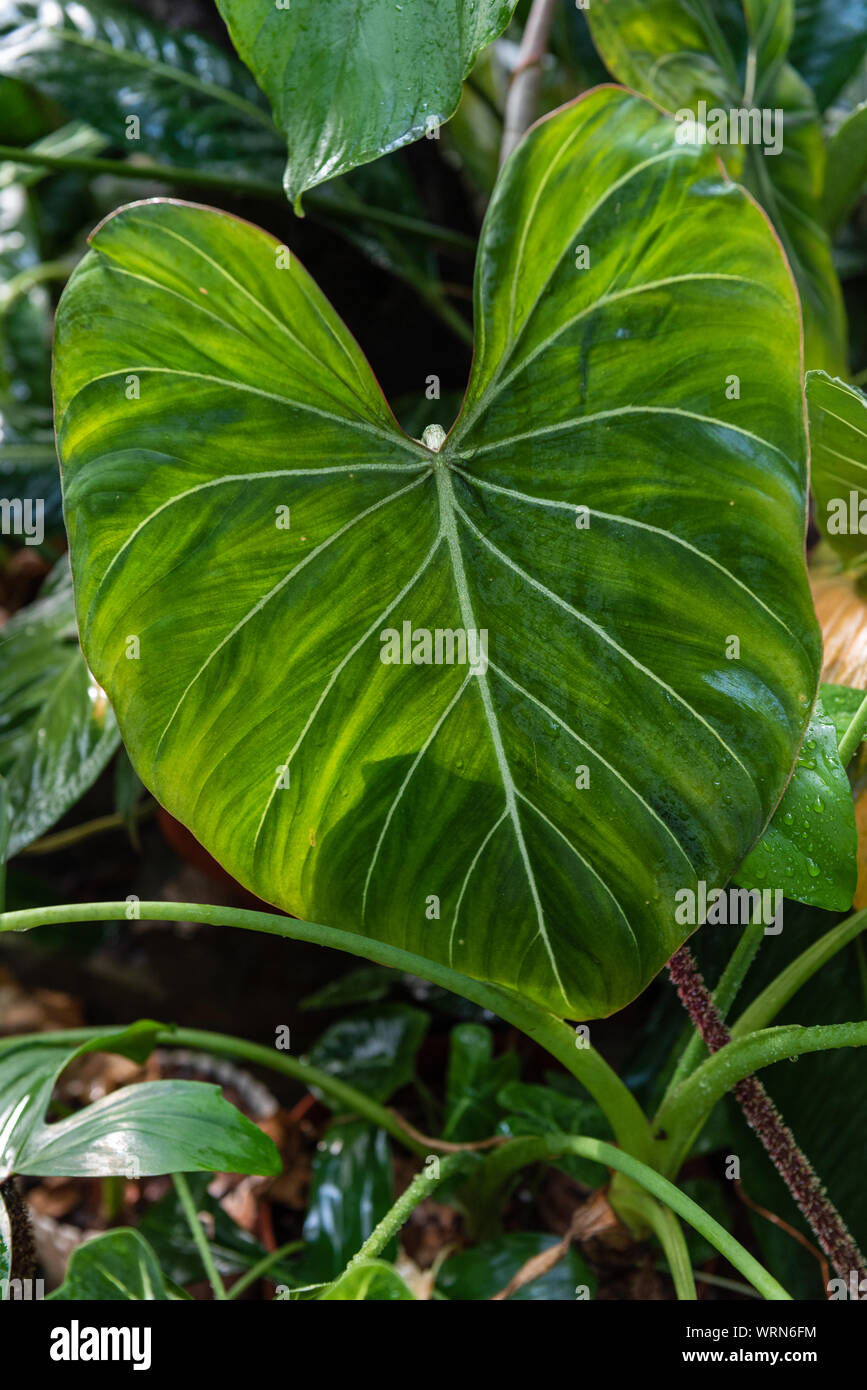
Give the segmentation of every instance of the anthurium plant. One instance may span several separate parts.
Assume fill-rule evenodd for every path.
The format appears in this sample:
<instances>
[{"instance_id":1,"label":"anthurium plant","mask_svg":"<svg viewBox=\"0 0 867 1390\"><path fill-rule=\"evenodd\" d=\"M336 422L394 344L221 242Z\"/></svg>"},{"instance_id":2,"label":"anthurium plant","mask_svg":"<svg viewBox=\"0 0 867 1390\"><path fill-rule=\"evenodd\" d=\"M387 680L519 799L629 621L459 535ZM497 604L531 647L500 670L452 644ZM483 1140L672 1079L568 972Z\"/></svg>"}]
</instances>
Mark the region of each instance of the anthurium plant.
<instances>
[{"instance_id":1,"label":"anthurium plant","mask_svg":"<svg viewBox=\"0 0 867 1390\"><path fill-rule=\"evenodd\" d=\"M848 331L841 267L863 274L863 106L856 99L867 21L854 2L832 24L824 6L769 0L517 6L504 0L408 5L217 0L229 40L163 33L147 18L97 5L8 5L0 45L4 92L52 114L38 139L3 145L11 189L71 178L102 190L101 218L73 264L14 268L5 312L13 352L15 315L48 313L44 282L63 281L53 336L53 404L63 508L53 568L38 597L0 632L0 766L6 855L36 847L123 747L124 786L164 808L244 890L272 909L142 899L9 905L3 933L86 922L201 922L321 945L368 962L321 1001L344 1012L306 1059L235 1038L146 1021L0 1041L2 1177L52 1175L176 1174L172 1210L81 1245L53 1299L184 1299L198 1261L221 1299L270 1277L279 1297L383 1301L430 1297L395 1268L397 1241L416 1208L433 1193L462 1213L464 1244L435 1274L438 1297L593 1297L600 1276L572 1233L502 1230L503 1211L522 1169L553 1165L597 1199L632 1240L654 1243L678 1299L694 1300L702 1259L723 1257L730 1287L778 1301L793 1297L776 1250L733 1233L731 1216L683 1173L725 1115L753 1130L751 1154L827 1260L825 1297L867 1278L863 1200L848 1213L792 1116L757 1076L774 1063L818 1053L831 1091L837 1061L867 1043L863 987L846 1015L791 1013L829 969L861 957L857 803L867 681L826 680L805 548L812 504L825 563L856 579L866 560L867 403L852 376L864 341ZM228 1054L298 1081L338 1112L316 1161L302 1238L272 1253L202 1233L200 1172L275 1175L282 1160L272 1141L202 1081L141 1081L50 1124L45 1117L61 1069L94 1049L146 1059L159 1044ZM364 352L377 324L351 331L338 287L326 295L283 228L317 219L416 291L415 307L473 359L454 403L434 375L412 410L385 395ZM422 1130L385 1103L415 1077L428 1015L390 997L410 978L465 1001L469 1019L452 1029L444 1104ZM470 232L438 222L396 162L410 143L459 169L480 215L468 321L437 274L437 256L466 257ZM597 1043L597 1023L658 992L665 968L685 1010L644 1076L616 1070ZM548 1081L524 1081L517 1055L491 1051L490 1019L503 1020L547 1054ZM36 448L46 423L34 404L10 413L0 450ZM150 179L147 196L104 199L107 180ZM413 1160L415 1174L395 1199L389 1145ZM407 318L389 349L409 352L418 329ZM22 1237L6 1216L7 1280ZM326 1214L335 1190L346 1209L339 1224ZM289 197L275 233L266 212Z\"/></svg>"}]
</instances>

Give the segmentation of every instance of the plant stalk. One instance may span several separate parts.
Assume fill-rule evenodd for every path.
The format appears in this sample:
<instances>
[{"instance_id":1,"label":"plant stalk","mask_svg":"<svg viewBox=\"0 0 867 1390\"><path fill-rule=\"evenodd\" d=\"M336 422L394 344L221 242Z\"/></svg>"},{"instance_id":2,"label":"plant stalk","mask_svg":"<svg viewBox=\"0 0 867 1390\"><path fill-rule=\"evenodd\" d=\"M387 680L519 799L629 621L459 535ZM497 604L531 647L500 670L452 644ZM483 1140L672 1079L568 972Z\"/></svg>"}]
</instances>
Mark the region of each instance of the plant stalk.
<instances>
[{"instance_id":1,"label":"plant stalk","mask_svg":"<svg viewBox=\"0 0 867 1390\"><path fill-rule=\"evenodd\" d=\"M761 1083L751 1074L734 1086L734 1093L750 1126L754 1130L774 1165L783 1178L796 1203L840 1277L847 1279L854 1270L860 1280L867 1273L867 1265L845 1223L828 1197L816 1174ZM669 973L681 1000L711 1053L717 1052L731 1042L731 1036L715 1005L688 947L684 946L669 961Z\"/></svg>"},{"instance_id":2,"label":"plant stalk","mask_svg":"<svg viewBox=\"0 0 867 1390\"><path fill-rule=\"evenodd\" d=\"M852 914L813 943L777 975L738 1018L731 1030L731 1038L738 1038L768 1025L807 981L829 960L864 931L867 926L867 908Z\"/></svg>"},{"instance_id":3,"label":"plant stalk","mask_svg":"<svg viewBox=\"0 0 867 1390\"><path fill-rule=\"evenodd\" d=\"M721 1017L725 1018L756 955L764 935L764 925L760 923L747 925L729 960L713 994L713 1001ZM665 1094L662 1105L685 1077L693 1072L705 1050L701 1034L694 1030L681 1056Z\"/></svg>"},{"instance_id":4,"label":"plant stalk","mask_svg":"<svg viewBox=\"0 0 867 1390\"><path fill-rule=\"evenodd\" d=\"M227 1299L226 1289L214 1262L213 1255L194 1204L185 1174L175 1173L172 1178L178 1197L185 1214L192 1236L200 1255L216 1301L223 1301Z\"/></svg>"},{"instance_id":5,"label":"plant stalk","mask_svg":"<svg viewBox=\"0 0 867 1390\"><path fill-rule=\"evenodd\" d=\"M438 1159L435 1165L418 1173L346 1266L344 1274L350 1271L361 1262L378 1257L405 1223L415 1208L449 1177L479 1161L466 1153Z\"/></svg>"},{"instance_id":6,"label":"plant stalk","mask_svg":"<svg viewBox=\"0 0 867 1390\"><path fill-rule=\"evenodd\" d=\"M187 921L240 928L326 946L423 978L485 1008L521 1030L552 1055L582 1083L606 1115L620 1144L638 1157L649 1159L653 1146L649 1122L628 1087L606 1061L562 1020L540 1005L507 988L466 977L444 965L359 934L270 913L220 906L147 901L134 904L136 920ZM44 925L96 921L122 921L130 915L130 902L125 901L47 906L0 914L0 932L29 930Z\"/></svg>"},{"instance_id":7,"label":"plant stalk","mask_svg":"<svg viewBox=\"0 0 867 1390\"><path fill-rule=\"evenodd\" d=\"M535 118L541 77L541 68L546 54L551 26L559 0L533 0L520 45L517 62L509 87L505 104L503 133L500 152L501 168Z\"/></svg>"},{"instance_id":8,"label":"plant stalk","mask_svg":"<svg viewBox=\"0 0 867 1390\"><path fill-rule=\"evenodd\" d=\"M96 176L109 175L116 178L166 183L223 190L232 197L253 196L284 202L285 196L280 185L272 181L252 178L234 179L227 175L181 166L94 157L56 155L31 148L21 149L0 144L0 160L65 172L75 171ZM313 189L305 193L305 204L315 210L379 223L413 235L428 238L469 251L475 251L475 241L465 234L421 219L329 193L317 195Z\"/></svg>"},{"instance_id":9,"label":"plant stalk","mask_svg":"<svg viewBox=\"0 0 867 1390\"><path fill-rule=\"evenodd\" d=\"M660 1174L631 1155L601 1140L558 1134L517 1138L485 1159L476 1180L490 1193L502 1187L515 1172L533 1162L548 1161L571 1154L590 1159L623 1174L694 1227L768 1300L789 1300L790 1296L774 1278L739 1242L695 1202Z\"/></svg>"}]
</instances>

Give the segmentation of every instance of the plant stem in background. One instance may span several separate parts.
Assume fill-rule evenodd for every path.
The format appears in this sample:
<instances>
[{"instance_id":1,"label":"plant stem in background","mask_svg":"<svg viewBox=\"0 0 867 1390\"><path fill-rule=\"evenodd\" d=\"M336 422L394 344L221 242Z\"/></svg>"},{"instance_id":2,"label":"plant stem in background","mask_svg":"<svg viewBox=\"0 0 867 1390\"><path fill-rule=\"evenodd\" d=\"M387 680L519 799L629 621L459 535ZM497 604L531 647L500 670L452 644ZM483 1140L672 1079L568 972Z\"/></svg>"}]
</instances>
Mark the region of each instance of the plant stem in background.
<instances>
[{"instance_id":1,"label":"plant stem in background","mask_svg":"<svg viewBox=\"0 0 867 1390\"><path fill-rule=\"evenodd\" d=\"M236 1298L251 1285L264 1276L272 1266L287 1256L304 1248L306 1243L302 1240L293 1240L275 1250L268 1253L238 1278L227 1295L227 1301Z\"/></svg>"},{"instance_id":2,"label":"plant stem in background","mask_svg":"<svg viewBox=\"0 0 867 1390\"><path fill-rule=\"evenodd\" d=\"M160 182L219 189L234 198L257 197L285 202L285 194L279 185L267 180L234 179L227 175L179 166L88 157L53 155L47 152L0 145L0 160L61 171L72 171L138 181ZM376 207L355 199L331 194L316 196L312 189L304 195L308 207L332 214L341 214L390 226L409 234L428 238L469 251L475 251L475 241L466 234L407 215Z\"/></svg>"},{"instance_id":3,"label":"plant stem in background","mask_svg":"<svg viewBox=\"0 0 867 1390\"><path fill-rule=\"evenodd\" d=\"M867 909L863 909L851 915L814 942L783 969L738 1018L731 1030L731 1038L738 1038L767 1026L806 982L829 960L864 931L867 926Z\"/></svg>"},{"instance_id":4,"label":"plant stem in background","mask_svg":"<svg viewBox=\"0 0 867 1390\"><path fill-rule=\"evenodd\" d=\"M185 1175L176 1172L172 1178L178 1197L188 1222L193 1239L196 1245L213 1291L215 1300L220 1301L226 1300L227 1296L224 1284L214 1262L213 1255L194 1204Z\"/></svg>"},{"instance_id":5,"label":"plant stem in background","mask_svg":"<svg viewBox=\"0 0 867 1390\"><path fill-rule=\"evenodd\" d=\"M864 698L841 739L838 748L838 755L844 768L846 767L859 746L867 729L867 693Z\"/></svg>"},{"instance_id":6,"label":"plant stem in background","mask_svg":"<svg viewBox=\"0 0 867 1390\"><path fill-rule=\"evenodd\" d=\"M631 1211L640 1224L647 1226L655 1233L662 1247L675 1288L676 1295L679 1301L696 1301L695 1279L685 1238L680 1223L670 1207L663 1205L628 1179L618 1188L617 1201L617 1213L624 1217Z\"/></svg>"},{"instance_id":7,"label":"plant stem in background","mask_svg":"<svg viewBox=\"0 0 867 1390\"><path fill-rule=\"evenodd\" d=\"M786 1183L796 1203L837 1272L845 1280L853 1270L859 1279L867 1274L867 1265L840 1215L826 1194L817 1176L759 1080L749 1075L734 1087L734 1093L750 1125L761 1141L768 1155ZM669 961L669 973L683 1004L711 1053L716 1053L731 1041L731 1036L715 1005L688 947L684 946Z\"/></svg>"},{"instance_id":8,"label":"plant stem in background","mask_svg":"<svg viewBox=\"0 0 867 1390\"><path fill-rule=\"evenodd\" d=\"M391 1240L405 1223L414 1209L448 1178L479 1161L465 1154L438 1158L434 1165L418 1173L347 1265L345 1273L361 1262L379 1256Z\"/></svg>"},{"instance_id":9,"label":"plant stem in background","mask_svg":"<svg viewBox=\"0 0 867 1390\"><path fill-rule=\"evenodd\" d=\"M541 77L541 68L546 54L551 25L559 0L533 0L521 42L516 65L506 97L503 133L500 154L501 167L535 118Z\"/></svg>"},{"instance_id":10,"label":"plant stem in background","mask_svg":"<svg viewBox=\"0 0 867 1390\"><path fill-rule=\"evenodd\" d=\"M534 1162L547 1161L572 1154L595 1161L623 1174L694 1227L768 1300L789 1300L789 1296L782 1287L742 1245L705 1211L664 1177L632 1156L601 1140L581 1136L575 1137L557 1134L517 1138L485 1159L473 1181L490 1194L496 1193L516 1171ZM626 1198L623 1205L631 1205L631 1200Z\"/></svg>"},{"instance_id":11,"label":"plant stem in background","mask_svg":"<svg viewBox=\"0 0 867 1390\"><path fill-rule=\"evenodd\" d=\"M95 835L114 830L127 828L129 817L122 813L112 813L48 835L33 841L17 852L22 855L32 855L52 853L65 849ZM156 802L143 802L133 810L133 817L136 822L143 820L154 814L156 810Z\"/></svg>"},{"instance_id":12,"label":"plant stem in background","mask_svg":"<svg viewBox=\"0 0 867 1390\"><path fill-rule=\"evenodd\" d=\"M187 921L237 927L326 946L420 977L485 1008L517 1027L553 1056L582 1083L606 1115L620 1144L642 1158L650 1156L652 1142L649 1122L628 1087L595 1049L585 1045L568 1024L536 1003L512 991L465 976L437 962L420 957L392 945L343 930L270 913L212 905L151 901L136 904L138 920ZM125 901L47 906L0 914L0 932L29 930L43 925L95 921L123 921L129 913L129 902Z\"/></svg>"}]
</instances>

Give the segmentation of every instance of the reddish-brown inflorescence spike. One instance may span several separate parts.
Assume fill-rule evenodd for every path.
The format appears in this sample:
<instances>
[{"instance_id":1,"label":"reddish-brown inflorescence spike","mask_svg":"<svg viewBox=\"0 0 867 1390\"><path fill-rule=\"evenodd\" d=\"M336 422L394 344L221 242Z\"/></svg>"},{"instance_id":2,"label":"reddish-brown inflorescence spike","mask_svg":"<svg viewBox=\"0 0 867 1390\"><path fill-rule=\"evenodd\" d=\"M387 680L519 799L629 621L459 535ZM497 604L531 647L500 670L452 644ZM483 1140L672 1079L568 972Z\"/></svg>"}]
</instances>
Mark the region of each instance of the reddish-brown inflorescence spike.
<instances>
[{"instance_id":1,"label":"reddish-brown inflorescence spike","mask_svg":"<svg viewBox=\"0 0 867 1390\"><path fill-rule=\"evenodd\" d=\"M785 1181L796 1203L840 1277L847 1279L854 1270L859 1280L867 1275L867 1263L808 1160L762 1084L754 1075L735 1085L733 1092L748 1122L759 1138L774 1165ZM714 1053L731 1041L731 1036L688 947L684 945L667 963L670 977L684 1006L710 1052Z\"/></svg>"}]
</instances>

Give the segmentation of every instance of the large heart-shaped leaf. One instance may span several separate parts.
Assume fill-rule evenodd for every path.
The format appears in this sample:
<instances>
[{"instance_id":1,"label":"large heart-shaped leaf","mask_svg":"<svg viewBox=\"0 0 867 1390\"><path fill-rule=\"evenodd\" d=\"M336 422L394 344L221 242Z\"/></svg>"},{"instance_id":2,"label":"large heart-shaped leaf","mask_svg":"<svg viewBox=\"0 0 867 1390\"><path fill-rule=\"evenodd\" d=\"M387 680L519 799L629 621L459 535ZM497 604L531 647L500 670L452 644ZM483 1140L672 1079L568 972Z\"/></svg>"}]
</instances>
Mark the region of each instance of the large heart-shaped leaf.
<instances>
[{"instance_id":1,"label":"large heart-shaped leaf","mask_svg":"<svg viewBox=\"0 0 867 1390\"><path fill-rule=\"evenodd\" d=\"M305 190L417 139L451 116L460 102L462 82L480 51L507 27L517 0L455 0L424 6L392 0L327 0L297 0L277 7L272 0L216 0L234 45L269 98L277 124L287 133L289 155L284 178L287 195L295 202Z\"/></svg>"},{"instance_id":2,"label":"large heart-shaped leaf","mask_svg":"<svg viewBox=\"0 0 867 1390\"><path fill-rule=\"evenodd\" d=\"M38 1176L91 1176L121 1174L135 1177L179 1171L223 1171L268 1175L281 1170L280 1158L273 1141L223 1097L219 1086L189 1081L146 1082L121 1088L64 1119L50 1123L44 1122L54 1086L62 1070L77 1056L96 1050L111 1051L142 1061L153 1048L160 1025L143 1020L127 1029L81 1043L61 1035L5 1039L0 1044L0 1181L14 1172Z\"/></svg>"},{"instance_id":3,"label":"large heart-shaped leaf","mask_svg":"<svg viewBox=\"0 0 867 1390\"><path fill-rule=\"evenodd\" d=\"M821 372L809 372L806 385L811 453L811 482L816 502L816 519L831 545L848 568L859 568L867 564L867 397L855 387Z\"/></svg>"},{"instance_id":4,"label":"large heart-shaped leaf","mask_svg":"<svg viewBox=\"0 0 867 1390\"><path fill-rule=\"evenodd\" d=\"M772 217L798 282L803 306L808 366L846 371L846 321L839 281L833 266L821 203L824 184L825 153L821 125L812 92L802 77L785 59L794 26L792 0L705 0L608 0L590 7L586 16L599 50L612 75L671 109L708 117L706 129L731 141L711 146L725 158L730 171L750 189ZM751 123L748 144L733 139L730 111L756 111L763 123L758 143ZM725 113L725 121L715 126L717 112ZM684 120L682 135L690 128Z\"/></svg>"},{"instance_id":5,"label":"large heart-shaped leaf","mask_svg":"<svg viewBox=\"0 0 867 1390\"><path fill-rule=\"evenodd\" d=\"M638 96L601 88L537 126L508 163L486 218L476 275L476 359L463 410L449 438L428 428L429 449L400 433L355 341L300 266L262 232L217 212L161 201L126 208L103 224L64 295L57 320L55 392L77 603L85 651L114 708L142 780L237 877L266 900L520 990L568 1017L607 1013L634 997L683 940L673 895L701 879L721 886L761 833L786 783L815 698L819 643L804 571L805 464L797 303L793 283L762 211L722 176L712 152L678 142L675 124Z\"/></svg>"},{"instance_id":6,"label":"large heart-shaped leaf","mask_svg":"<svg viewBox=\"0 0 867 1390\"><path fill-rule=\"evenodd\" d=\"M121 742L116 722L105 694L89 672L79 645L68 565L64 557L51 574L41 597L0 628L0 775L4 778L10 826L9 856L40 835L68 811L98 777Z\"/></svg>"}]
</instances>

